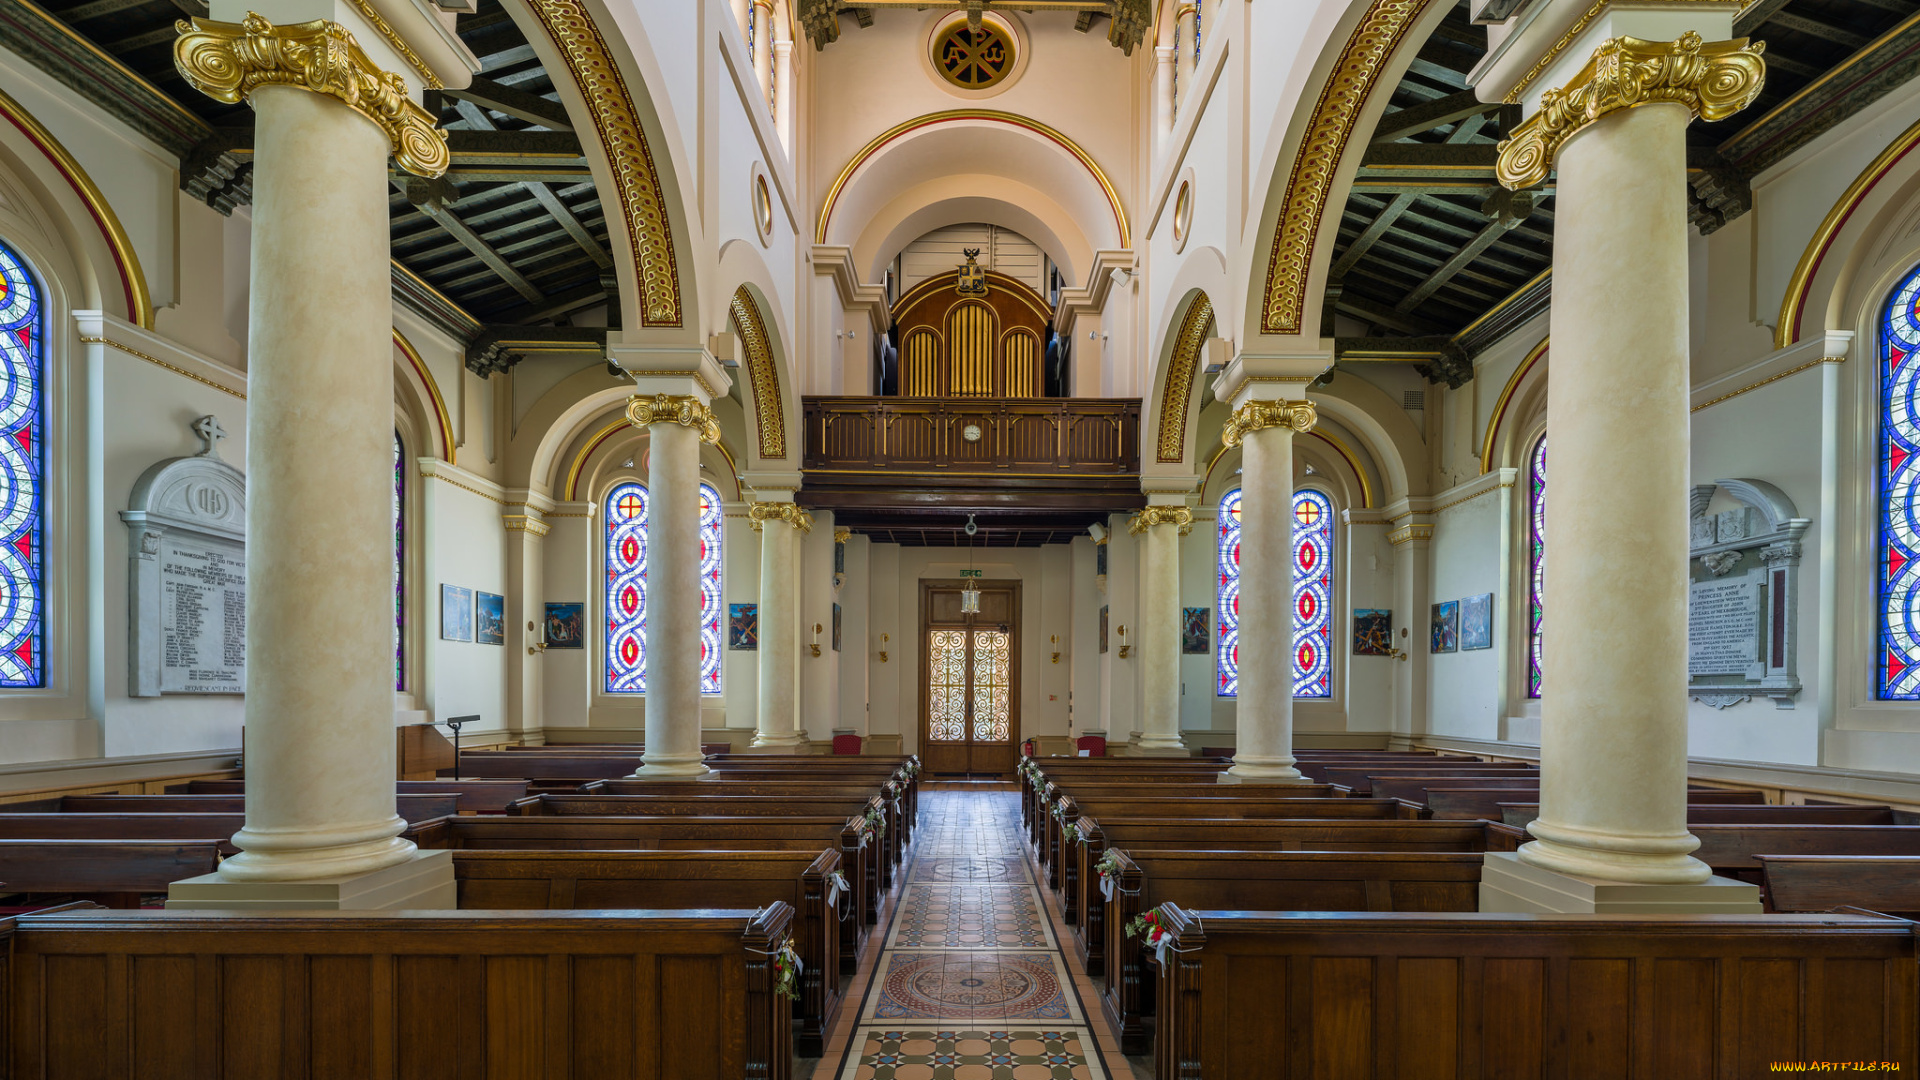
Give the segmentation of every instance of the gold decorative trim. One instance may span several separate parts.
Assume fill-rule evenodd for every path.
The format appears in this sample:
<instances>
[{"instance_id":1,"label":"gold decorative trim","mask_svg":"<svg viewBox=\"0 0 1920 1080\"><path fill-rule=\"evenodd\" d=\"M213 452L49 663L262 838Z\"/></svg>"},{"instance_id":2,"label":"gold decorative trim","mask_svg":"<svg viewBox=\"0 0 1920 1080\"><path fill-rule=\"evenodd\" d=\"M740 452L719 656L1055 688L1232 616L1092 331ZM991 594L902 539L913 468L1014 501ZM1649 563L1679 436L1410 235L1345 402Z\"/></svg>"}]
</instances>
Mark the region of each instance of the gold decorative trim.
<instances>
[{"instance_id":1,"label":"gold decorative trim","mask_svg":"<svg viewBox=\"0 0 1920 1080\"><path fill-rule=\"evenodd\" d=\"M638 112L617 65L583 0L529 0L529 5L564 58L587 108L611 169L635 264L641 303L642 327L681 327L682 305L667 203Z\"/></svg>"},{"instance_id":2,"label":"gold decorative trim","mask_svg":"<svg viewBox=\"0 0 1920 1080\"><path fill-rule=\"evenodd\" d=\"M1129 521L1128 531L1130 535L1139 535L1156 526L1171 525L1178 526L1180 536L1190 535L1195 518L1192 509L1182 506L1148 506L1135 513Z\"/></svg>"},{"instance_id":3,"label":"gold decorative trim","mask_svg":"<svg viewBox=\"0 0 1920 1080\"><path fill-rule=\"evenodd\" d=\"M1548 353L1550 336L1543 339L1527 354L1503 387L1492 412L1483 439L1483 446L1480 457L1480 470L1483 475L1491 471L1496 439L1507 410L1520 385L1539 359Z\"/></svg>"},{"instance_id":4,"label":"gold decorative trim","mask_svg":"<svg viewBox=\"0 0 1920 1080\"><path fill-rule=\"evenodd\" d=\"M1301 331L1314 246L1339 164L1359 116L1386 63L1429 0L1375 0L1349 38L1320 95L1294 159L1281 203L1270 254L1261 327L1268 334L1295 334Z\"/></svg>"},{"instance_id":5,"label":"gold decorative trim","mask_svg":"<svg viewBox=\"0 0 1920 1080\"><path fill-rule=\"evenodd\" d=\"M1119 234L1119 249L1131 248L1130 225L1117 190L1107 175L1087 152L1064 133L1029 117L995 110L956 109L931 113L902 122L875 137L853 156L836 177L823 202L816 228L815 244L827 244L828 226L838 198L855 171L888 143L901 136L924 127L963 120L980 120L1005 124L1033 132L1051 141L1076 158L1101 187L1109 203Z\"/></svg>"},{"instance_id":6,"label":"gold decorative trim","mask_svg":"<svg viewBox=\"0 0 1920 1080\"><path fill-rule=\"evenodd\" d=\"M501 516L504 528L509 531L524 531L540 537L550 534L551 526L540 518L526 514L506 514Z\"/></svg>"},{"instance_id":7,"label":"gold decorative trim","mask_svg":"<svg viewBox=\"0 0 1920 1080\"><path fill-rule=\"evenodd\" d=\"M1507 104L1518 104L1527 88L1550 67L1556 58L1581 35L1613 0L1596 0L1576 21L1521 78L1508 92L1502 101ZM1742 11L1755 0L1741 0Z\"/></svg>"},{"instance_id":8,"label":"gold decorative trim","mask_svg":"<svg viewBox=\"0 0 1920 1080\"><path fill-rule=\"evenodd\" d=\"M695 397L659 394L649 398L637 396L629 398L625 414L627 422L638 428L644 428L656 423L676 423L696 430L702 441L717 445L721 438L721 430L710 407Z\"/></svg>"},{"instance_id":9,"label":"gold decorative trim","mask_svg":"<svg viewBox=\"0 0 1920 1080\"><path fill-rule=\"evenodd\" d=\"M1214 317L1210 299L1202 292L1188 306L1174 344L1162 391L1157 453L1157 461L1164 463L1178 463L1183 461L1188 409L1196 367Z\"/></svg>"},{"instance_id":10,"label":"gold decorative trim","mask_svg":"<svg viewBox=\"0 0 1920 1080\"><path fill-rule=\"evenodd\" d=\"M624 417L599 430L581 449L571 464L564 488L570 500L578 501L577 485L587 460L603 441L615 433L632 427Z\"/></svg>"},{"instance_id":11,"label":"gold decorative trim","mask_svg":"<svg viewBox=\"0 0 1920 1080\"><path fill-rule=\"evenodd\" d=\"M1757 97L1765 82L1764 42L1752 44L1745 38L1709 43L1691 30L1670 43L1622 36L1605 40L1567 86L1544 91L1538 109L1499 144L1496 177L1504 187L1517 191L1544 182L1558 150L1570 137L1614 111L1650 104L1669 103L1683 105L1695 117L1713 121L1726 118L1746 107Z\"/></svg>"},{"instance_id":12,"label":"gold decorative trim","mask_svg":"<svg viewBox=\"0 0 1920 1080\"><path fill-rule=\"evenodd\" d=\"M421 77L424 84L431 89L443 89L444 85L423 60L376 11L368 0L351 0L352 4L368 22L388 43L402 59Z\"/></svg>"},{"instance_id":13,"label":"gold decorative trim","mask_svg":"<svg viewBox=\"0 0 1920 1080\"><path fill-rule=\"evenodd\" d=\"M747 365L758 429L759 454L764 459L783 459L786 455L783 402L777 368L772 354L770 339L756 301L746 286L741 285L730 303L731 316L740 334Z\"/></svg>"},{"instance_id":14,"label":"gold decorative trim","mask_svg":"<svg viewBox=\"0 0 1920 1080\"><path fill-rule=\"evenodd\" d=\"M1436 515L1500 490L1515 487L1514 481L1501 481L1487 488L1444 504L1433 507L1424 513Z\"/></svg>"},{"instance_id":15,"label":"gold decorative trim","mask_svg":"<svg viewBox=\"0 0 1920 1080\"><path fill-rule=\"evenodd\" d=\"M627 375L634 378L687 378L693 380L712 400L724 396L717 391L707 379L696 370L681 370L659 371L646 369L630 370L623 369Z\"/></svg>"},{"instance_id":16,"label":"gold decorative trim","mask_svg":"<svg viewBox=\"0 0 1920 1080\"><path fill-rule=\"evenodd\" d=\"M834 532L834 541L838 544L844 544L850 541L853 534L851 528L841 527L837 527Z\"/></svg>"},{"instance_id":17,"label":"gold decorative trim","mask_svg":"<svg viewBox=\"0 0 1920 1080\"><path fill-rule=\"evenodd\" d=\"M1270 401L1256 400L1246 402L1230 416L1223 429L1222 437L1223 445L1229 447L1239 446L1246 435L1256 431L1272 428L1286 428L1293 432L1304 434L1311 432L1317 421L1317 409L1310 400L1288 401Z\"/></svg>"},{"instance_id":18,"label":"gold decorative trim","mask_svg":"<svg viewBox=\"0 0 1920 1080\"><path fill-rule=\"evenodd\" d=\"M417 350L398 328L393 328L392 335L394 343L404 355L425 386L438 421L443 458L449 463L455 464L456 449L452 437L450 416L438 386Z\"/></svg>"},{"instance_id":19,"label":"gold decorative trim","mask_svg":"<svg viewBox=\"0 0 1920 1080\"><path fill-rule=\"evenodd\" d=\"M1776 323L1775 346L1784 349L1798 340L1799 325L1812 280L1834 238L1866 195L1891 168L1920 142L1920 122L1916 122L1892 141L1854 180L1831 208L1810 239L1788 282Z\"/></svg>"},{"instance_id":20,"label":"gold decorative trim","mask_svg":"<svg viewBox=\"0 0 1920 1080\"><path fill-rule=\"evenodd\" d=\"M78 340L85 344L98 344L107 346L155 365L186 378L203 384L244 401L247 396L244 391L236 390L207 377L106 338L82 336Z\"/></svg>"},{"instance_id":21,"label":"gold decorative trim","mask_svg":"<svg viewBox=\"0 0 1920 1080\"><path fill-rule=\"evenodd\" d=\"M67 181L93 217L118 265L123 286L128 320L143 329L153 329L153 309L147 284L136 249L109 201L78 162L57 138L15 99L0 90L0 110L48 159Z\"/></svg>"},{"instance_id":22,"label":"gold decorative trim","mask_svg":"<svg viewBox=\"0 0 1920 1080\"><path fill-rule=\"evenodd\" d=\"M1389 532L1387 538L1390 544L1396 547L1415 541L1431 542L1434 532L1434 524L1410 524Z\"/></svg>"},{"instance_id":23,"label":"gold decorative trim","mask_svg":"<svg viewBox=\"0 0 1920 1080\"><path fill-rule=\"evenodd\" d=\"M810 533L814 520L808 512L791 502L751 502L748 508L748 515L753 531L760 532L766 521L775 520L784 522L802 533Z\"/></svg>"},{"instance_id":24,"label":"gold decorative trim","mask_svg":"<svg viewBox=\"0 0 1920 1080\"><path fill-rule=\"evenodd\" d=\"M486 499L501 505L508 505L505 499L438 473L422 473L424 475Z\"/></svg>"},{"instance_id":25,"label":"gold decorative trim","mask_svg":"<svg viewBox=\"0 0 1920 1080\"><path fill-rule=\"evenodd\" d=\"M1827 364L1840 364L1845 362L1845 356L1829 356L1810 361L1760 380L1750 385L1732 391L1691 407L1689 413L1696 413L1712 406L1718 404L1802 372Z\"/></svg>"},{"instance_id":26,"label":"gold decorative trim","mask_svg":"<svg viewBox=\"0 0 1920 1080\"><path fill-rule=\"evenodd\" d=\"M1330 444L1345 461L1354 473L1358 481L1362 496L1361 505L1362 509L1370 509L1375 506L1374 493L1371 481L1361 466L1357 456L1345 442L1329 432L1317 428L1308 434Z\"/></svg>"},{"instance_id":27,"label":"gold decorative trim","mask_svg":"<svg viewBox=\"0 0 1920 1080\"><path fill-rule=\"evenodd\" d=\"M187 83L213 99L232 104L248 99L259 86L271 85L293 86L334 97L379 126L386 134L396 161L405 171L427 178L442 176L451 161L445 132L435 128L435 118L409 96L403 77L376 67L345 26L326 20L279 26L251 11L240 24L200 18L175 23L180 35L174 43L175 65Z\"/></svg>"}]
</instances>

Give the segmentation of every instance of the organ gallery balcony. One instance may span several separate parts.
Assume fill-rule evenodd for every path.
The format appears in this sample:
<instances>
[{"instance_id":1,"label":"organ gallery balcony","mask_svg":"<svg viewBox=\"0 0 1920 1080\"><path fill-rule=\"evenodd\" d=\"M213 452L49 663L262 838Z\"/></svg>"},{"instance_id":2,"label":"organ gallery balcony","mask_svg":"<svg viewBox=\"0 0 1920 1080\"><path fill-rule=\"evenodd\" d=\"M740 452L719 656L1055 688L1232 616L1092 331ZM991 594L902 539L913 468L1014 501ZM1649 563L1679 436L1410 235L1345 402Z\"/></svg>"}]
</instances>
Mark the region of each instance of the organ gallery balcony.
<instances>
[{"instance_id":1,"label":"organ gallery balcony","mask_svg":"<svg viewBox=\"0 0 1920 1080\"><path fill-rule=\"evenodd\" d=\"M1035 399L868 397L811 397L804 399L805 451L802 503L835 512L836 523L886 539L888 531L905 530L899 541L916 542L913 530L947 531L963 525L969 512L980 516L980 525L1017 534L994 539L1004 543L1040 543L1063 540L1110 514L1139 508L1139 428L1141 404L1137 399Z\"/></svg>"}]
</instances>

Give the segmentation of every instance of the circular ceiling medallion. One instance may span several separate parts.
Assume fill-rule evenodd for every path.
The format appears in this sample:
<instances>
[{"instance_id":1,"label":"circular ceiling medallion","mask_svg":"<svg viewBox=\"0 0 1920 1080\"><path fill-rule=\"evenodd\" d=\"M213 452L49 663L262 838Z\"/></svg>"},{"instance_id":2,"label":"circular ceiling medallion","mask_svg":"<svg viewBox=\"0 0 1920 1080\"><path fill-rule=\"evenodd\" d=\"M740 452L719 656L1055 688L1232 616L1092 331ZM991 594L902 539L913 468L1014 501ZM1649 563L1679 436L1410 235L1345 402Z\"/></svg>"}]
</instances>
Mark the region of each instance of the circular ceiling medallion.
<instances>
[{"instance_id":1,"label":"circular ceiling medallion","mask_svg":"<svg viewBox=\"0 0 1920 1080\"><path fill-rule=\"evenodd\" d=\"M1016 37L993 21L983 21L978 29L970 28L966 19L960 18L945 25L934 35L931 59L936 70L951 84L964 90L981 90L995 85L1014 70L1017 54Z\"/></svg>"}]
</instances>

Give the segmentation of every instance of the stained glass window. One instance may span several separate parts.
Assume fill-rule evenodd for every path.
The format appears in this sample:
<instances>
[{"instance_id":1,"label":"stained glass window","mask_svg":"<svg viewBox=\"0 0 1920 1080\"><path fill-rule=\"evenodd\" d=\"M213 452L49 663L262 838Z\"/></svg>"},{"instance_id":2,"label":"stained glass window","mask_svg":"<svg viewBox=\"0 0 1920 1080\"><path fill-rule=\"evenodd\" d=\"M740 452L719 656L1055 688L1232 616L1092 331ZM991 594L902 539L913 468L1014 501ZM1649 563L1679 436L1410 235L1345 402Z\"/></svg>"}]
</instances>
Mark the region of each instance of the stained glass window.
<instances>
[{"instance_id":1,"label":"stained glass window","mask_svg":"<svg viewBox=\"0 0 1920 1080\"><path fill-rule=\"evenodd\" d=\"M1889 700L1920 700L1920 563L1920 453L1920 392L1920 365L1912 361L1920 346L1920 270L1914 272L1897 287L1885 310L1880 347L1881 410L1879 479L1881 520L1879 593L1881 605L1881 644L1876 662L1878 698Z\"/></svg>"},{"instance_id":2,"label":"stained glass window","mask_svg":"<svg viewBox=\"0 0 1920 1080\"><path fill-rule=\"evenodd\" d=\"M42 391L43 333L37 288L16 253L0 244L0 541L0 645L0 687L33 688L45 687L44 622L44 541L43 494L45 433L44 396Z\"/></svg>"},{"instance_id":3,"label":"stained glass window","mask_svg":"<svg viewBox=\"0 0 1920 1080\"><path fill-rule=\"evenodd\" d=\"M995 630L975 630L973 634L973 741L1005 742L1008 738L1009 722L1010 634Z\"/></svg>"},{"instance_id":4,"label":"stained glass window","mask_svg":"<svg viewBox=\"0 0 1920 1080\"><path fill-rule=\"evenodd\" d=\"M404 444L397 430L394 436L394 475L392 512L394 543L394 638L395 690L404 691L405 656L404 641L405 614L404 595L404 561L405 549L404 504L405 495Z\"/></svg>"},{"instance_id":5,"label":"stained glass window","mask_svg":"<svg viewBox=\"0 0 1920 1080\"><path fill-rule=\"evenodd\" d=\"M1323 698L1331 695L1332 559L1333 507L1322 493L1304 488L1293 495L1293 632L1292 685L1295 698ZM1237 696L1240 679L1239 649L1242 491L1236 488L1221 499L1217 547L1219 639L1217 657L1218 695Z\"/></svg>"},{"instance_id":6,"label":"stained glass window","mask_svg":"<svg viewBox=\"0 0 1920 1080\"><path fill-rule=\"evenodd\" d=\"M962 630L937 630L929 633L929 739L938 742L960 742L965 738L965 703L966 681L965 657L967 634Z\"/></svg>"},{"instance_id":7,"label":"stained glass window","mask_svg":"<svg viewBox=\"0 0 1920 1080\"><path fill-rule=\"evenodd\" d=\"M1542 670L1543 585L1545 532L1546 439L1543 435L1535 446L1531 459L1529 477L1529 599L1528 674L1527 697L1532 700L1541 698Z\"/></svg>"},{"instance_id":8,"label":"stained glass window","mask_svg":"<svg viewBox=\"0 0 1920 1080\"><path fill-rule=\"evenodd\" d=\"M649 494L641 484L629 482L617 485L606 497L606 693L644 693L646 689L645 644L648 558L647 537ZM700 485L700 532L701 646L701 694L718 694L721 688L722 580L723 507L717 491L707 484Z\"/></svg>"}]
</instances>

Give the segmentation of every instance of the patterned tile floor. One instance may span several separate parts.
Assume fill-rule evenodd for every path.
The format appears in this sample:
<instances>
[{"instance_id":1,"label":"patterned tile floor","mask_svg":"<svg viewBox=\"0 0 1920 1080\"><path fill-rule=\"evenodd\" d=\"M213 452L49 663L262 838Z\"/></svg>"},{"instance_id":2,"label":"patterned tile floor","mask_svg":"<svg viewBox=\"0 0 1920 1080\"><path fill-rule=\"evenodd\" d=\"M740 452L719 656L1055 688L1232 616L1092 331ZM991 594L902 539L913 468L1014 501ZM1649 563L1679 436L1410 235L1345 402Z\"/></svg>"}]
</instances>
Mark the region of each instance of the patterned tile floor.
<instances>
[{"instance_id":1,"label":"patterned tile floor","mask_svg":"<svg viewBox=\"0 0 1920 1080\"><path fill-rule=\"evenodd\" d=\"M864 961L813 1080L1131 1080L1131 1072L1100 1015L1095 988L1059 948L1061 930L1056 904L1038 888L1011 784L994 789L943 790L938 783L926 783L907 869L881 919L885 944Z\"/></svg>"}]
</instances>

